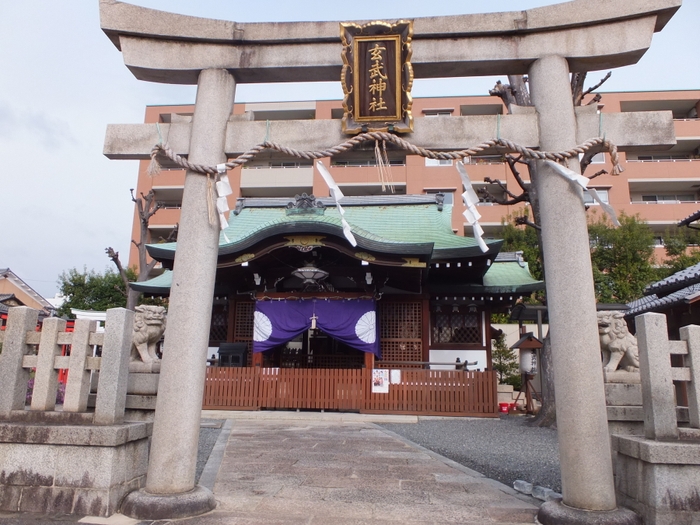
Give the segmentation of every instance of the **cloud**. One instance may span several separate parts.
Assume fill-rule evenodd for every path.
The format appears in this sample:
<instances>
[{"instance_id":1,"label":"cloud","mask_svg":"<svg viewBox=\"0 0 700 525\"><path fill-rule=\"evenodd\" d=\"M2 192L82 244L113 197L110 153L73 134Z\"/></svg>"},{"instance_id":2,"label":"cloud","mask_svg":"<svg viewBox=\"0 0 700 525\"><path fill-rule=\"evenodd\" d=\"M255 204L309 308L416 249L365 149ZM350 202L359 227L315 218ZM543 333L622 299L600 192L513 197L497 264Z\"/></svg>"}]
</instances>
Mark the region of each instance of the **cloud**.
<instances>
[{"instance_id":1,"label":"cloud","mask_svg":"<svg viewBox=\"0 0 700 525\"><path fill-rule=\"evenodd\" d=\"M7 140L20 140L24 142L28 139L37 141L39 145L54 151L64 145L76 145L78 141L72 130L69 122L34 111L28 110L19 110L5 101L0 100L0 138Z\"/></svg>"}]
</instances>

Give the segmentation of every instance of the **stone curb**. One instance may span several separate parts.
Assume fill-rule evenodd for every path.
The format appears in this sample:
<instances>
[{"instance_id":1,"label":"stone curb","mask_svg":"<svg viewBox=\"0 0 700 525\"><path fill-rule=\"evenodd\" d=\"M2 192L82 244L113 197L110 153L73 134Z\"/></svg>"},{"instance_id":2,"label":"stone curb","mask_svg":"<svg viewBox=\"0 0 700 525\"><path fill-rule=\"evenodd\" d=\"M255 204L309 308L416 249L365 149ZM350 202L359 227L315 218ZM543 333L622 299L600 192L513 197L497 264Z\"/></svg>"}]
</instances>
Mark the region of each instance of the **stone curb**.
<instances>
[{"instance_id":1,"label":"stone curb","mask_svg":"<svg viewBox=\"0 0 700 525\"><path fill-rule=\"evenodd\" d=\"M348 413L332 412L315 412L283 410L265 411L239 411L217 410L202 410L202 418L215 419L266 420L277 421L286 420L323 421L350 423L416 423L427 420L480 420L484 418L473 418L441 416L428 416Z\"/></svg>"},{"instance_id":2,"label":"stone curb","mask_svg":"<svg viewBox=\"0 0 700 525\"><path fill-rule=\"evenodd\" d=\"M222 428L201 474L199 480L199 484L213 492L218 474L225 452L226 447L233 425L233 419L228 419L224 424Z\"/></svg>"}]
</instances>

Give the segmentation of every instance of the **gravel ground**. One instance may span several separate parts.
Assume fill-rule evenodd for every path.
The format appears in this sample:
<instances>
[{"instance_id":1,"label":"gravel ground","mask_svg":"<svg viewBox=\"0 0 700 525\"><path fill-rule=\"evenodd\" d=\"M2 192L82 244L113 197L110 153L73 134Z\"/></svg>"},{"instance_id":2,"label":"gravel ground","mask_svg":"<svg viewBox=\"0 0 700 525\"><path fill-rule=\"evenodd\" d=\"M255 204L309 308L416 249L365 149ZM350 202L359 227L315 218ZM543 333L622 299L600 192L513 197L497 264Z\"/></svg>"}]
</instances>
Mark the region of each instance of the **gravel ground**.
<instances>
[{"instance_id":1,"label":"gravel ground","mask_svg":"<svg viewBox=\"0 0 700 525\"><path fill-rule=\"evenodd\" d=\"M561 492L557 431L551 429L526 426L527 417L505 415L498 419L477 418L423 419L413 424L381 424L378 425L404 437L411 441L512 487L514 481L520 479Z\"/></svg>"},{"instance_id":2,"label":"gravel ground","mask_svg":"<svg viewBox=\"0 0 700 525\"><path fill-rule=\"evenodd\" d=\"M197 458L195 483L198 482L208 459L221 431L221 427L224 421L222 420L202 419L202 425L218 425L218 428L212 428L209 426L201 426L200 431L199 442Z\"/></svg>"}]
</instances>

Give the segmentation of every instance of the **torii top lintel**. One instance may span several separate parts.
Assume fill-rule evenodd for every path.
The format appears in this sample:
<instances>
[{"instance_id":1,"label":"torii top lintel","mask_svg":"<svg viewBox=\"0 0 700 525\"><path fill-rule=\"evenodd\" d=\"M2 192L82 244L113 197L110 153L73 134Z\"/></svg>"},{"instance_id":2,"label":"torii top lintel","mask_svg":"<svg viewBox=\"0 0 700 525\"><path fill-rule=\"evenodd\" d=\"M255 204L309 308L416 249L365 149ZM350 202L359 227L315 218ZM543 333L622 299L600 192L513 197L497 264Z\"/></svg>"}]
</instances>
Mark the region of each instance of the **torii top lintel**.
<instances>
[{"instance_id":1,"label":"torii top lintel","mask_svg":"<svg viewBox=\"0 0 700 525\"><path fill-rule=\"evenodd\" d=\"M620 2L600 0L576 0L524 11L420 18L414 19L413 54L411 59L415 78L524 74L536 59L555 53L567 59L571 70L581 72L620 67L636 63L649 47L653 33L661 30L681 5L682 0L639 0ZM100 0L101 28L123 54L126 65L138 79L171 84L196 84L200 70L215 68L228 69L240 83L260 82L339 81L341 65L339 22L242 23L186 16L136 6L114 0Z\"/></svg>"}]
</instances>

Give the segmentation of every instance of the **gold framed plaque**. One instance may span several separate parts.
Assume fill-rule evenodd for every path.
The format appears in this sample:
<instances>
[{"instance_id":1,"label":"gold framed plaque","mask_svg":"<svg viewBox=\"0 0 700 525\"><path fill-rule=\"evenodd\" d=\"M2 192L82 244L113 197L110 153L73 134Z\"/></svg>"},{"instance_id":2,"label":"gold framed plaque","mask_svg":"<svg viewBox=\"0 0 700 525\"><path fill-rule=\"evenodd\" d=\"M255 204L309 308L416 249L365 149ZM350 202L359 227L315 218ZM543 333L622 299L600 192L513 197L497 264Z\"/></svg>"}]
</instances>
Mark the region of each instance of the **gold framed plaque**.
<instances>
[{"instance_id":1,"label":"gold framed plaque","mask_svg":"<svg viewBox=\"0 0 700 525\"><path fill-rule=\"evenodd\" d=\"M413 70L410 62L413 27L411 21L400 21L394 24L376 21L361 26L353 23L341 23L340 27L343 46L342 55L343 63L341 81L344 93L342 129L344 133L355 134L367 131L384 131L407 132L413 131L412 101L411 92L413 80Z\"/></svg>"}]
</instances>

